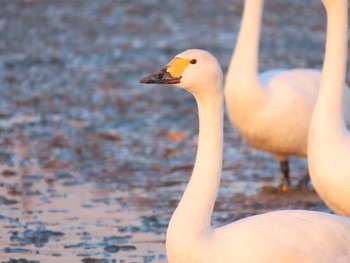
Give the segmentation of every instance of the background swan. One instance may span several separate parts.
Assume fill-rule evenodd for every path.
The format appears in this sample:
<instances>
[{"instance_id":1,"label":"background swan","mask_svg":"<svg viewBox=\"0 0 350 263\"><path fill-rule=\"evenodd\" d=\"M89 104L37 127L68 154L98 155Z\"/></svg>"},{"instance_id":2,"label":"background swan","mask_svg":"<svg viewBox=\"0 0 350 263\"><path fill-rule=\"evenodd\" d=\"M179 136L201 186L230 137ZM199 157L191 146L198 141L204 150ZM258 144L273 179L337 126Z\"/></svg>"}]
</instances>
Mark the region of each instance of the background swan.
<instances>
[{"instance_id":1,"label":"background swan","mask_svg":"<svg viewBox=\"0 0 350 263\"><path fill-rule=\"evenodd\" d=\"M227 74L225 86L225 98L230 122L250 145L257 149L269 152L280 162L280 167L284 177L283 188L290 186L288 156L306 157L307 152L307 142L309 126L320 82L321 75L319 71L307 69L282 70L278 69L265 72L258 75L258 60L260 28L264 0L245 0L242 22L237 41ZM308 181L308 173L303 180L299 181L299 186Z\"/></svg>"},{"instance_id":2,"label":"background swan","mask_svg":"<svg viewBox=\"0 0 350 263\"><path fill-rule=\"evenodd\" d=\"M199 118L199 134L197 155L191 178L178 206L173 214L167 230L166 247L169 263L219 262L250 262L269 263L273 262L296 263L311 263L350 262L350 219L325 213L296 210L273 212L246 218L216 229L211 229L211 217L220 182L222 163L223 139L223 84L222 72L215 58L205 51L197 50L187 50L177 56L163 69L141 80L141 83L173 84L192 93L197 102Z\"/></svg>"},{"instance_id":3,"label":"background swan","mask_svg":"<svg viewBox=\"0 0 350 263\"><path fill-rule=\"evenodd\" d=\"M348 5L346 0L324 0L328 19L327 28L328 28L325 60L323 70L321 85L310 128L308 154L310 174L313 184L317 192L329 207L337 213L350 217L350 189L349 185L350 175L350 142L349 133L345 126L344 117L344 110L342 106L342 95L349 96L349 90L344 87L345 78L348 40L347 35L347 13Z\"/></svg>"}]
</instances>

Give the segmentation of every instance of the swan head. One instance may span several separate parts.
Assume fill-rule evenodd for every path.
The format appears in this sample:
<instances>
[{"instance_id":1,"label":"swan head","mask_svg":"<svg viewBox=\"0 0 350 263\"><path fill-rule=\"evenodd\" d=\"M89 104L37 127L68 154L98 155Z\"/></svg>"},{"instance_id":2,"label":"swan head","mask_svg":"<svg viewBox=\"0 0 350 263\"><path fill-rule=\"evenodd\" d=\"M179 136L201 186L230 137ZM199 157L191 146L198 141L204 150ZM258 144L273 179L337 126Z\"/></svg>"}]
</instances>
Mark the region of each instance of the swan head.
<instances>
[{"instance_id":1,"label":"swan head","mask_svg":"<svg viewBox=\"0 0 350 263\"><path fill-rule=\"evenodd\" d=\"M170 84L189 91L194 94L199 93L217 91L218 88L222 89L223 78L221 69L216 59L209 53L205 51L196 49L189 49L177 55L162 69L152 74L141 79L139 83L152 84Z\"/></svg>"}]
</instances>

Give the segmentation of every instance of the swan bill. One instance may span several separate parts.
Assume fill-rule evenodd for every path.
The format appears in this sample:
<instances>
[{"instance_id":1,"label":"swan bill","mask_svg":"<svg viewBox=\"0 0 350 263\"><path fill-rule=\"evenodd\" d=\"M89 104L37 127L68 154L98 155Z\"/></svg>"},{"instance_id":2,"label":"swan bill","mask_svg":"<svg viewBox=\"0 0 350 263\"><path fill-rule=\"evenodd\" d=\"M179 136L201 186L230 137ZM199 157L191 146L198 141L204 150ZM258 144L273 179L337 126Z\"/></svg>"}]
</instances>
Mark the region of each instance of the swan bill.
<instances>
[{"instance_id":1,"label":"swan bill","mask_svg":"<svg viewBox=\"0 0 350 263\"><path fill-rule=\"evenodd\" d=\"M176 84L180 83L181 77L182 76L176 77L172 76L170 72L168 72L168 67L166 67L150 75L145 77L140 80L140 83L147 84Z\"/></svg>"},{"instance_id":2,"label":"swan bill","mask_svg":"<svg viewBox=\"0 0 350 263\"><path fill-rule=\"evenodd\" d=\"M188 66L189 64L193 64L197 62L195 61L197 60L192 60L185 58L176 57L170 61L166 67L148 76L141 79L139 83L150 84L177 84L181 83L182 74Z\"/></svg>"}]
</instances>

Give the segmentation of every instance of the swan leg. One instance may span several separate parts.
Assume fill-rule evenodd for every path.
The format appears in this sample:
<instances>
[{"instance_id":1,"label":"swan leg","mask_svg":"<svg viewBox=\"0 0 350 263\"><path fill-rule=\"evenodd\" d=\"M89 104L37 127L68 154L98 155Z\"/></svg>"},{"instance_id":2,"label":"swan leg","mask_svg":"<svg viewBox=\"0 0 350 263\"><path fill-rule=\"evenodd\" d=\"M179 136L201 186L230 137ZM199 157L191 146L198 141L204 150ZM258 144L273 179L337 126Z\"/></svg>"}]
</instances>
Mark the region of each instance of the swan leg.
<instances>
[{"instance_id":1,"label":"swan leg","mask_svg":"<svg viewBox=\"0 0 350 263\"><path fill-rule=\"evenodd\" d=\"M307 171L305 175L298 181L296 188L299 190L307 189L308 187L308 183L309 185L310 179L309 172Z\"/></svg>"},{"instance_id":2,"label":"swan leg","mask_svg":"<svg viewBox=\"0 0 350 263\"><path fill-rule=\"evenodd\" d=\"M283 175L282 182L281 186L279 187L283 190L281 191L288 191L291 187L290 178L289 167L289 163L288 158L287 160L281 161L280 162L280 169Z\"/></svg>"}]
</instances>

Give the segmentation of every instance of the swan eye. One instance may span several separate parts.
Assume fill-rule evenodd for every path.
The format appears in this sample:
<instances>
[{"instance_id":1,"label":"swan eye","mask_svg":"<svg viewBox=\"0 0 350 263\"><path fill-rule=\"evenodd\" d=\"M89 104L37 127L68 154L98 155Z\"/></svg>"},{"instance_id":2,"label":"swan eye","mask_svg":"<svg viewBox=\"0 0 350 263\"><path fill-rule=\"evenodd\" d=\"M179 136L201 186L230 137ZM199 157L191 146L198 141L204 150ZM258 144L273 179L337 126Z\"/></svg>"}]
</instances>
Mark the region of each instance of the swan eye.
<instances>
[{"instance_id":1,"label":"swan eye","mask_svg":"<svg viewBox=\"0 0 350 263\"><path fill-rule=\"evenodd\" d=\"M193 59L189 62L192 64L196 64L197 62L197 60L195 59Z\"/></svg>"}]
</instances>

